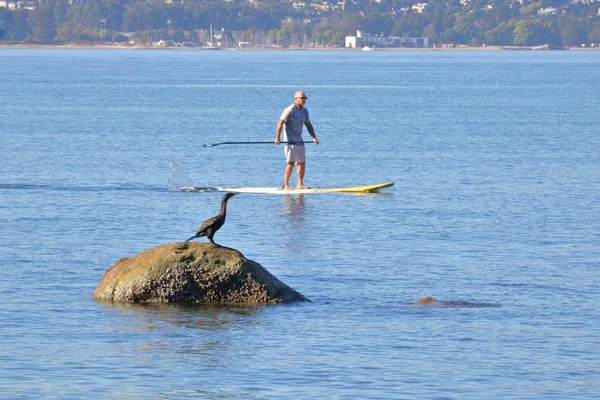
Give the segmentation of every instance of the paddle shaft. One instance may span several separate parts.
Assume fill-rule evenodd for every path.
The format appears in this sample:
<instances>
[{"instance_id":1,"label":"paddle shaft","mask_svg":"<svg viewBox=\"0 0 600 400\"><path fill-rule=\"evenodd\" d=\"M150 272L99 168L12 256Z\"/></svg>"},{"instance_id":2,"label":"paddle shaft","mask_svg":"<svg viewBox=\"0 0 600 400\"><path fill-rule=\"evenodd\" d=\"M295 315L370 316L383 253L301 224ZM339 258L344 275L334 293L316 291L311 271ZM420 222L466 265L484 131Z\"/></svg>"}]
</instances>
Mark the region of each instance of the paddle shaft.
<instances>
[{"instance_id":1,"label":"paddle shaft","mask_svg":"<svg viewBox=\"0 0 600 400\"><path fill-rule=\"evenodd\" d=\"M231 141L227 142L223 142L211 144L204 144L203 147L214 147L214 146L230 144L235 145L239 145L260 144L275 144L274 141L250 141L246 142L234 141ZM284 144L299 144L314 143L312 142L286 142L284 141L279 143Z\"/></svg>"}]
</instances>

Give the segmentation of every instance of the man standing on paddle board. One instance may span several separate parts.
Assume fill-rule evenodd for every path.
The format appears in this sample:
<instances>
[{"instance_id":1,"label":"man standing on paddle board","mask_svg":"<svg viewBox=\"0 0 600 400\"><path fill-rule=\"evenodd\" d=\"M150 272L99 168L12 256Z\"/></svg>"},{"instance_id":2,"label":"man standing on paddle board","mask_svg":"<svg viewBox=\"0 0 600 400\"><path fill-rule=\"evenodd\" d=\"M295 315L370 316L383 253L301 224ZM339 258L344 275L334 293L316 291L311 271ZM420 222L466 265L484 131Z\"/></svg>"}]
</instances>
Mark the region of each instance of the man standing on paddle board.
<instances>
[{"instance_id":1,"label":"man standing on paddle board","mask_svg":"<svg viewBox=\"0 0 600 400\"><path fill-rule=\"evenodd\" d=\"M303 182L305 170L306 157L305 156L305 147L303 143L302 134L303 125L305 125L315 144L320 144L309 118L309 112L304 106L307 98L303 91L296 91L294 98L294 103L286 108L283 112L279 120L276 130L275 144L282 144L280 139L282 127L284 131L284 142L300 143L298 144L288 144L284 147L287 163L284 174L284 190L293 190L289 185L289 181L295 164L298 164L297 173L298 180L297 189L304 189L308 188Z\"/></svg>"}]
</instances>

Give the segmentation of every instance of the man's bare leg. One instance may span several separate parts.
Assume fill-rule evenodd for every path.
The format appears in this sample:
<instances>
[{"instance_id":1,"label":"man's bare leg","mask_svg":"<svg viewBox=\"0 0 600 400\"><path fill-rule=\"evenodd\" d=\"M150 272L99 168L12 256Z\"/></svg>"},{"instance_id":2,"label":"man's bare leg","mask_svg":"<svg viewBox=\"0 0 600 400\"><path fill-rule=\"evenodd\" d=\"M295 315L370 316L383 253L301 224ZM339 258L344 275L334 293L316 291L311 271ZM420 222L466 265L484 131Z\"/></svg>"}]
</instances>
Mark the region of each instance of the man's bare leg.
<instances>
[{"instance_id":1,"label":"man's bare leg","mask_svg":"<svg viewBox=\"0 0 600 400\"><path fill-rule=\"evenodd\" d=\"M305 163L298 163L297 173L298 179L297 189L307 189L308 187L304 185L303 181L305 172Z\"/></svg>"},{"instance_id":2,"label":"man's bare leg","mask_svg":"<svg viewBox=\"0 0 600 400\"><path fill-rule=\"evenodd\" d=\"M289 162L286 166L284 174L284 183L283 190L293 190L293 188L289 186L289 181L293 170L294 164L293 162Z\"/></svg>"}]
</instances>

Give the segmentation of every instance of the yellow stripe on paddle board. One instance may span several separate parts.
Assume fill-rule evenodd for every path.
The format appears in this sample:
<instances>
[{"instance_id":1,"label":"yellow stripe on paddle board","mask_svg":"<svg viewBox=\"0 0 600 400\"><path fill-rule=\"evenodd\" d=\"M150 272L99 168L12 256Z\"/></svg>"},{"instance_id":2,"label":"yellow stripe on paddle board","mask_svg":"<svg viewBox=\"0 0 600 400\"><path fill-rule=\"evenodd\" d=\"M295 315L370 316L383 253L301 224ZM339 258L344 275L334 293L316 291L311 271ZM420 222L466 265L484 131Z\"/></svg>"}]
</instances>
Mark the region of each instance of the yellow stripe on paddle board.
<instances>
[{"instance_id":1,"label":"yellow stripe on paddle board","mask_svg":"<svg viewBox=\"0 0 600 400\"><path fill-rule=\"evenodd\" d=\"M306 192L309 193L325 193L348 192L355 193L376 192L381 189L393 186L394 185L391 181L387 183L379 184L363 186L353 187L340 188L312 189L307 189Z\"/></svg>"}]
</instances>

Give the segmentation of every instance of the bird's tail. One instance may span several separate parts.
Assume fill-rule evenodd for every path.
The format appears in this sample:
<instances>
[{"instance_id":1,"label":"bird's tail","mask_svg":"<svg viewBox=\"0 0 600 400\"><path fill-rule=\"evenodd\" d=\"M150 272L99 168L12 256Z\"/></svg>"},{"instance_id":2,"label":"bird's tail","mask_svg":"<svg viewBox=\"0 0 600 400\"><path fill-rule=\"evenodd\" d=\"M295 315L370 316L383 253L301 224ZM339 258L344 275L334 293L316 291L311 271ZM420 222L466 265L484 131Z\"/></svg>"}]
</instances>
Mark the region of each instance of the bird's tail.
<instances>
[{"instance_id":1,"label":"bird's tail","mask_svg":"<svg viewBox=\"0 0 600 400\"><path fill-rule=\"evenodd\" d=\"M188 239L184 241L187 242L188 242L196 237L195 235L191 237Z\"/></svg>"}]
</instances>

